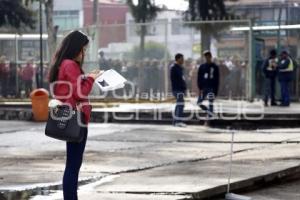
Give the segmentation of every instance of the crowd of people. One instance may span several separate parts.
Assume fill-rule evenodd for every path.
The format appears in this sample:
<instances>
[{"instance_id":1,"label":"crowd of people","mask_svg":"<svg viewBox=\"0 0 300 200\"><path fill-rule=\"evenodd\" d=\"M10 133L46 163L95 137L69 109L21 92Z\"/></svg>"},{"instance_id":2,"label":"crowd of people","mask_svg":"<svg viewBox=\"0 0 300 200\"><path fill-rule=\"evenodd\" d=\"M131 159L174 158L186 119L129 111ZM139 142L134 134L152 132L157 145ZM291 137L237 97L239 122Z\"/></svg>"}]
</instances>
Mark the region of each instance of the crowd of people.
<instances>
[{"instance_id":1,"label":"crowd of people","mask_svg":"<svg viewBox=\"0 0 300 200\"><path fill-rule=\"evenodd\" d=\"M98 67L102 70L113 69L120 73L129 81L134 84L136 93L160 94L161 97L165 92L165 86L167 80L171 86L169 80L170 74L169 67L174 62L173 60L157 59L129 60L131 59L117 59L107 58L100 50ZM32 90L39 87L40 81L40 65L31 58L25 62L17 64L6 59L6 56L0 56L0 97L9 97L14 98L21 97L25 98L29 96ZM244 99L246 94L246 71L248 63L237 56L234 56L222 59L213 57L213 62L219 66L220 74L219 92L218 97L226 99ZM184 75L187 87L187 95L194 97L198 96L197 75L199 66L205 62L205 56L198 59L186 58L183 65L184 69ZM273 73L266 72L265 68L260 66L259 80L265 79L265 82L257 81L256 83L260 89L264 99L267 103L267 98L271 98L271 105L274 105L275 93L273 88L262 86L267 84L273 87L276 81L268 76ZM44 64L43 71L43 87L49 88L48 77L48 66ZM132 88L124 87L127 94L131 92ZM117 93L124 93L124 91L117 91ZM97 68L94 63L92 67Z\"/></svg>"},{"instance_id":2,"label":"crowd of people","mask_svg":"<svg viewBox=\"0 0 300 200\"><path fill-rule=\"evenodd\" d=\"M124 76L127 80L131 82L136 86L137 86L140 92L149 92L151 88L151 90L155 92L164 92L164 72L165 64L164 60L152 59L137 60L133 61L129 61L125 59L122 60L118 59L109 59L105 58L103 53L100 51L99 68L103 70L113 69ZM153 77L155 77L155 82L153 78Z\"/></svg>"},{"instance_id":3,"label":"crowd of people","mask_svg":"<svg viewBox=\"0 0 300 200\"><path fill-rule=\"evenodd\" d=\"M99 52L99 66L100 70L114 69L125 77L135 85L135 92L159 94L165 93L165 86L166 82L165 78L169 77L170 74L165 75L166 71L169 73L169 70L164 70L169 67L173 61L171 60L167 61L164 59L155 59L131 60L106 58L103 52ZM7 98L28 98L32 90L39 87L40 83L40 67L39 63L31 59L21 63L15 63L7 59L3 54L0 58L0 97ZM245 90L245 75L246 63L235 57L233 57L226 60L214 60L220 67L220 71L222 75L220 78L220 96L226 97L243 97ZM186 78L188 93L192 96L197 96L198 92L197 85L197 71L200 63L204 63L203 59L194 60L196 59L187 58L185 62L184 67L184 74ZM49 87L48 78L48 65L45 64L43 68L43 87L47 88ZM237 80L241 84L236 84ZM125 90L130 90L127 86Z\"/></svg>"},{"instance_id":4,"label":"crowd of people","mask_svg":"<svg viewBox=\"0 0 300 200\"><path fill-rule=\"evenodd\" d=\"M173 62L173 60L165 61L164 59L160 60L156 59L148 59L132 61L106 58L103 52L99 52L99 66L101 70L114 69L136 85L140 92L150 93L151 91L154 93L165 93L165 78L169 78L169 67ZM220 96L226 98L230 97L235 98L243 98L245 94L245 86L246 68L247 62L240 59L236 56L234 56L227 59L214 59L214 61L220 68L220 72L223 76L220 76ZM187 92L192 96L198 96L197 79L198 66L206 61L203 58L195 60L196 59L187 58L183 66L184 68L184 74L187 85ZM165 76L166 70L168 74Z\"/></svg>"},{"instance_id":5,"label":"crowd of people","mask_svg":"<svg viewBox=\"0 0 300 200\"><path fill-rule=\"evenodd\" d=\"M7 98L29 98L30 94L34 88L38 88L41 80L40 75L40 69L39 65L35 63L33 59L29 59L24 63L15 63L8 60L3 54L0 58L0 97ZM48 82L47 78L48 70L48 66L44 64L43 73L43 87L48 88Z\"/></svg>"}]
</instances>

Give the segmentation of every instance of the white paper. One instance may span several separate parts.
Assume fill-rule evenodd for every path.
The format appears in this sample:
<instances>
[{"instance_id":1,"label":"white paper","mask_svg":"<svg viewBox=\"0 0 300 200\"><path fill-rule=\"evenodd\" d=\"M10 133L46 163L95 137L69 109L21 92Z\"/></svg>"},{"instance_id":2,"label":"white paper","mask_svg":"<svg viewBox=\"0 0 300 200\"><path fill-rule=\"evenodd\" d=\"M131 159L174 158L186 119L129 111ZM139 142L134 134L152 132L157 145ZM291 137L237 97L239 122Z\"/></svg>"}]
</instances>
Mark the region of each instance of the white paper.
<instances>
[{"instance_id":1,"label":"white paper","mask_svg":"<svg viewBox=\"0 0 300 200\"><path fill-rule=\"evenodd\" d=\"M127 80L121 75L119 73L112 69L105 71L101 76L96 79L96 82L98 86L99 86L102 91L107 91L119 89L124 87Z\"/></svg>"}]
</instances>

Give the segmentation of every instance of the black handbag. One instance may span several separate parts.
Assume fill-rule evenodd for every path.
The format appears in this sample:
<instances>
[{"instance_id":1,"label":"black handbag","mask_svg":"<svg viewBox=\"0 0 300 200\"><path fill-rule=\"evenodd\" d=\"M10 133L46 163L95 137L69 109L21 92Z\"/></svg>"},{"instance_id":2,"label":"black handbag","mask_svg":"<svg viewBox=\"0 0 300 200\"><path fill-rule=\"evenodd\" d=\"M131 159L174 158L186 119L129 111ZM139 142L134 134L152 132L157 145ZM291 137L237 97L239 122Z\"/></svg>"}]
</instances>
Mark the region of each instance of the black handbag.
<instances>
[{"instance_id":1,"label":"black handbag","mask_svg":"<svg viewBox=\"0 0 300 200\"><path fill-rule=\"evenodd\" d=\"M84 136L84 134L81 130L83 125L82 121L83 117L83 113L79 111L73 109L69 106L64 105L60 106L56 106L55 108L50 108L49 113L49 115L45 130L45 135L50 137L53 138L69 142L81 142Z\"/></svg>"}]
</instances>

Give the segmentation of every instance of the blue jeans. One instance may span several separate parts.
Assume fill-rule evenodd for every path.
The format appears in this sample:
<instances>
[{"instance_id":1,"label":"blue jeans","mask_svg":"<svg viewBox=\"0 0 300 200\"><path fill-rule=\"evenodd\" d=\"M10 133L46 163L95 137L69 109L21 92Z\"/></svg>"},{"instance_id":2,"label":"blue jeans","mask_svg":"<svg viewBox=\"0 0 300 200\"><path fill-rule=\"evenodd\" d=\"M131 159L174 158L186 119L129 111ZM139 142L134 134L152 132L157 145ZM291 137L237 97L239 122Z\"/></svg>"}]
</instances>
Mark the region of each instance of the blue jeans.
<instances>
[{"instance_id":1,"label":"blue jeans","mask_svg":"<svg viewBox=\"0 0 300 200\"><path fill-rule=\"evenodd\" d=\"M213 114L213 102L215 98L215 94L212 89L204 89L202 95L201 94L198 98L197 104L203 111L207 112L208 118L212 118ZM209 107L207 108L208 107L202 104L202 103L206 98L209 102Z\"/></svg>"},{"instance_id":2,"label":"blue jeans","mask_svg":"<svg viewBox=\"0 0 300 200\"><path fill-rule=\"evenodd\" d=\"M184 106L184 92L173 91L173 94L176 99L175 113L174 113L175 115L173 120L173 124L180 122L182 122Z\"/></svg>"},{"instance_id":3,"label":"blue jeans","mask_svg":"<svg viewBox=\"0 0 300 200\"><path fill-rule=\"evenodd\" d=\"M290 101L289 86L290 81L280 81L281 91L281 105L288 106L290 105Z\"/></svg>"},{"instance_id":4,"label":"blue jeans","mask_svg":"<svg viewBox=\"0 0 300 200\"><path fill-rule=\"evenodd\" d=\"M66 158L66 163L65 170L63 178L63 192L64 200L78 200L77 193L78 183L78 179L79 173L83 158L83 155L86 143L87 137L87 130L86 126L84 129L82 126L81 131L83 131L85 136L84 136L83 140L79 143L77 143L67 142L66 147L67 151Z\"/></svg>"}]
</instances>

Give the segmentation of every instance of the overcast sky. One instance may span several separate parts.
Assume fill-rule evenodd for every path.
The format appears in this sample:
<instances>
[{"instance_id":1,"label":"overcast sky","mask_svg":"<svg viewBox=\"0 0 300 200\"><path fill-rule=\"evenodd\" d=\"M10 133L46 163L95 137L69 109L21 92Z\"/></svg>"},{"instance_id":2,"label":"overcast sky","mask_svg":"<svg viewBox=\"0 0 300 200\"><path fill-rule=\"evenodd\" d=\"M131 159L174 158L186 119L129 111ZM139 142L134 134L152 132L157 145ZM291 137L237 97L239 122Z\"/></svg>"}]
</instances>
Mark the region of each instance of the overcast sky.
<instances>
[{"instance_id":1,"label":"overcast sky","mask_svg":"<svg viewBox=\"0 0 300 200\"><path fill-rule=\"evenodd\" d=\"M188 5L188 2L183 0L155 0L155 3L158 5L166 5L168 9L181 10L186 10ZM137 2L139 0L133 0Z\"/></svg>"},{"instance_id":2,"label":"overcast sky","mask_svg":"<svg viewBox=\"0 0 300 200\"><path fill-rule=\"evenodd\" d=\"M166 7L170 9L181 10L186 10L188 5L188 2L183 0L155 0L156 4L161 5L165 5L168 6Z\"/></svg>"}]
</instances>

